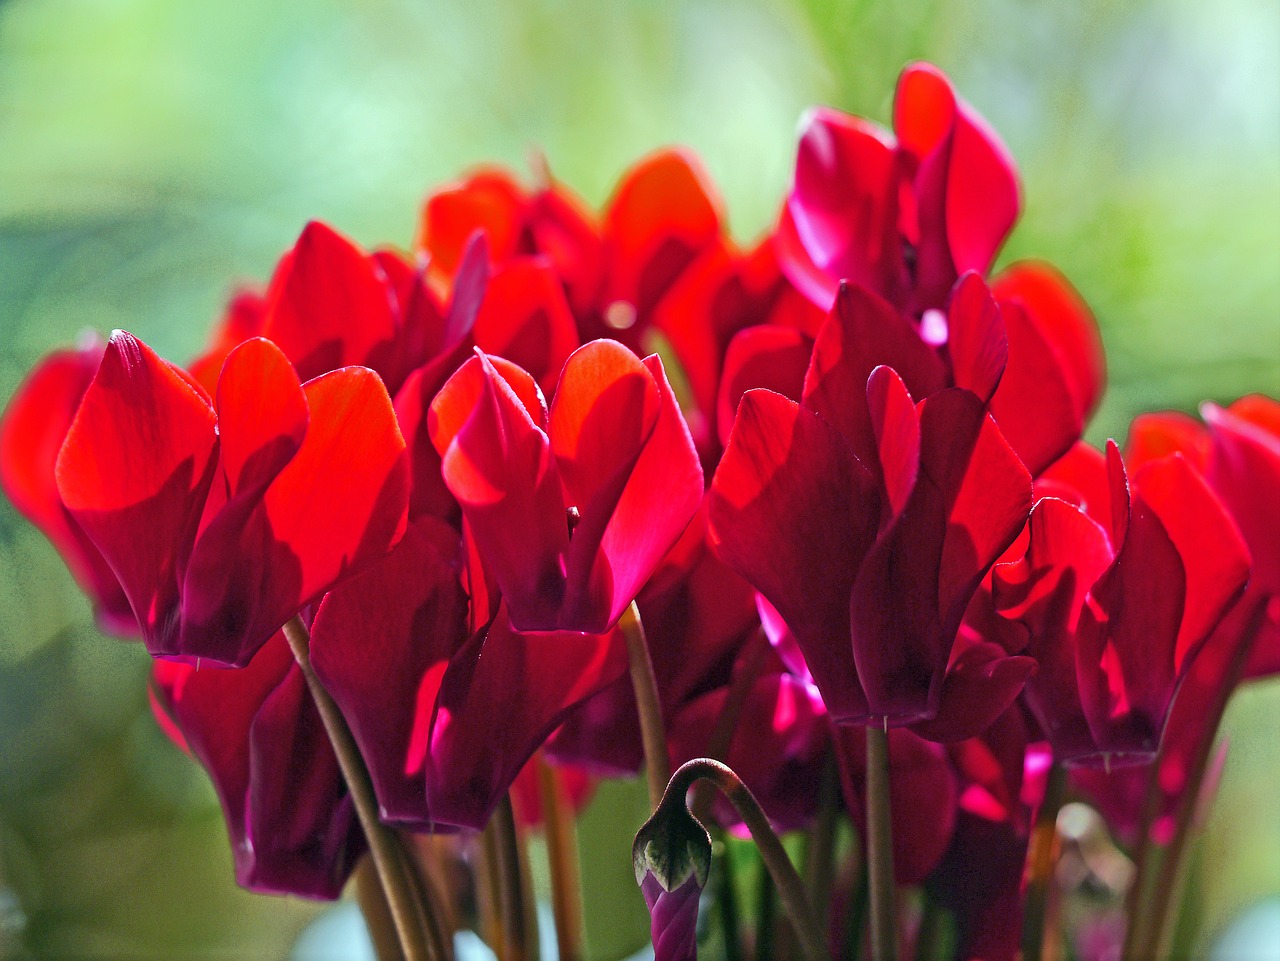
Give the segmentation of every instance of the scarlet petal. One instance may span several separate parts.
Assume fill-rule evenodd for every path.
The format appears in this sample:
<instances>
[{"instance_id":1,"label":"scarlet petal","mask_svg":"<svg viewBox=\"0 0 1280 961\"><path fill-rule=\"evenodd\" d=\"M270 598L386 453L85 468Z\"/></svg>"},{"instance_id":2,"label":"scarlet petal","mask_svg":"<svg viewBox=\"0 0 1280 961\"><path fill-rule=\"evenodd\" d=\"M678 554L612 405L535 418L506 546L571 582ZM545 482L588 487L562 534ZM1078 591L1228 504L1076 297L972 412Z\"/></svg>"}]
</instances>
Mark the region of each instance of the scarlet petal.
<instances>
[{"instance_id":1,"label":"scarlet petal","mask_svg":"<svg viewBox=\"0 0 1280 961\"><path fill-rule=\"evenodd\" d=\"M1243 590L1249 576L1250 554L1229 514L1202 476L1179 454L1146 464L1134 473L1135 509L1148 507L1156 513L1179 553L1186 576L1186 594L1175 654L1175 666L1180 675L1184 672L1187 659L1192 656Z\"/></svg>"},{"instance_id":2,"label":"scarlet petal","mask_svg":"<svg viewBox=\"0 0 1280 961\"><path fill-rule=\"evenodd\" d=\"M257 338L246 342L232 351L225 362L218 385L218 420L223 468L231 495L261 493L297 452L307 431L309 411L301 384L289 360L279 348L268 340Z\"/></svg>"},{"instance_id":3,"label":"scarlet petal","mask_svg":"<svg viewBox=\"0 0 1280 961\"><path fill-rule=\"evenodd\" d=\"M717 426L721 443L727 444L738 404L746 390L753 388L766 388L798 402L801 397L805 372L809 364L814 341L801 331L781 326L762 325L748 328L738 333L729 344L724 360L717 405Z\"/></svg>"},{"instance_id":4,"label":"scarlet petal","mask_svg":"<svg viewBox=\"0 0 1280 961\"><path fill-rule=\"evenodd\" d=\"M1139 414L1131 423L1124 453L1126 464L1132 469L1174 453L1180 453L1201 471L1206 469L1210 447L1210 435L1205 426L1190 415L1179 412L1168 411Z\"/></svg>"},{"instance_id":5,"label":"scarlet petal","mask_svg":"<svg viewBox=\"0 0 1280 961\"><path fill-rule=\"evenodd\" d=\"M565 361L579 345L576 328L560 281L547 262L536 258L516 258L497 270L489 280L474 326L475 343L485 352L506 358L532 374L546 393L553 391Z\"/></svg>"},{"instance_id":6,"label":"scarlet petal","mask_svg":"<svg viewBox=\"0 0 1280 961\"><path fill-rule=\"evenodd\" d=\"M355 244L326 225L313 220L304 229L293 249L282 259L268 290L262 334L276 343L293 361L304 381L344 365L369 363L375 347L395 337L395 308L393 292L376 263Z\"/></svg>"},{"instance_id":7,"label":"scarlet petal","mask_svg":"<svg viewBox=\"0 0 1280 961\"><path fill-rule=\"evenodd\" d=\"M829 284L826 302L810 297L824 307L842 280L883 293L892 298L901 282L902 257L897 229L897 166L894 148L883 130L862 120L825 109L815 110L803 117L793 186L787 208L801 250L828 279ZM803 280L808 271L797 269L784 254L781 261L794 282L808 293Z\"/></svg>"},{"instance_id":8,"label":"scarlet petal","mask_svg":"<svg viewBox=\"0 0 1280 961\"><path fill-rule=\"evenodd\" d=\"M948 347L954 373L955 385L969 390L985 402L990 401L1003 375L1008 359L1008 340L999 308L986 285L977 273L968 273L961 278L953 290L948 310Z\"/></svg>"},{"instance_id":9,"label":"scarlet petal","mask_svg":"<svg viewBox=\"0 0 1280 961\"><path fill-rule=\"evenodd\" d=\"M427 800L433 822L482 829L493 809L531 755L573 707L618 679L626 669L625 646L618 634L600 636L570 632L514 632L503 610L491 626L472 637L455 655L441 681L431 731L426 784ZM501 712L493 709L497 702L507 706Z\"/></svg>"},{"instance_id":10,"label":"scarlet petal","mask_svg":"<svg viewBox=\"0 0 1280 961\"><path fill-rule=\"evenodd\" d=\"M456 550L457 534L429 517L408 529L404 538L387 558L329 592L319 606L311 631L311 657L318 676L343 712L369 769L384 821L426 829L431 824L422 783L423 757L412 757L410 748L415 739L427 737L433 703L419 704L419 689L428 673L445 665L467 637L467 600L447 549Z\"/></svg>"},{"instance_id":11,"label":"scarlet petal","mask_svg":"<svg viewBox=\"0 0 1280 961\"><path fill-rule=\"evenodd\" d=\"M16 509L45 534L58 550L79 584L92 598L99 624L106 631L123 635L136 634L139 627L118 580L99 551L66 511L55 482L55 465L82 398L100 365L105 345L96 337L79 348L54 352L42 360L15 392L0 421L0 485Z\"/></svg>"},{"instance_id":12,"label":"scarlet petal","mask_svg":"<svg viewBox=\"0 0 1280 961\"><path fill-rule=\"evenodd\" d=\"M945 240L956 275L971 270L985 273L1017 218L1020 206L1016 168L1008 151L984 120L955 94L948 79L933 65L918 63L906 67L899 80L894 107L894 129L903 148L919 158L921 168L917 176L922 235L930 207L938 207L945 227ZM922 237L921 259L928 257Z\"/></svg>"},{"instance_id":13,"label":"scarlet petal","mask_svg":"<svg viewBox=\"0 0 1280 961\"><path fill-rule=\"evenodd\" d=\"M424 204L415 247L430 254L433 263L451 277L462 263L467 245L477 230L483 230L488 240L493 259L501 262L518 251L523 208L526 202L525 191L506 170L490 169L480 171L461 182L441 188L428 197Z\"/></svg>"},{"instance_id":14,"label":"scarlet petal","mask_svg":"<svg viewBox=\"0 0 1280 961\"><path fill-rule=\"evenodd\" d=\"M1082 421L1087 420L1098 407L1106 382L1105 357L1096 321L1085 302L1066 279L1051 266L1041 262L1030 261L1016 263L1004 271L993 281L992 288L996 298L1001 304L1018 303L1044 341L1051 345L1075 402L1076 409Z\"/></svg>"},{"instance_id":15,"label":"scarlet petal","mask_svg":"<svg viewBox=\"0 0 1280 961\"><path fill-rule=\"evenodd\" d=\"M720 202L698 160L688 151L662 150L638 162L621 180L607 206L603 227L604 244L613 267L608 285L608 299L629 302L641 315L651 309L658 297L699 252L717 242L720 232Z\"/></svg>"},{"instance_id":16,"label":"scarlet petal","mask_svg":"<svg viewBox=\"0 0 1280 961\"><path fill-rule=\"evenodd\" d=\"M579 508L581 519L573 534L568 561L563 627L601 632L613 625L687 527L703 498L703 476L697 452L657 356L640 361L624 347L611 341L597 341L578 350L566 365L550 416L552 443L567 497Z\"/></svg>"},{"instance_id":17,"label":"scarlet petal","mask_svg":"<svg viewBox=\"0 0 1280 961\"><path fill-rule=\"evenodd\" d=\"M1208 476L1215 490L1229 509L1253 555L1252 585L1267 594L1280 595L1280 501L1270 493L1280 489L1280 403L1265 397L1244 397L1225 410L1212 405L1204 405L1203 414L1212 431L1212 458Z\"/></svg>"},{"instance_id":18,"label":"scarlet petal","mask_svg":"<svg viewBox=\"0 0 1280 961\"><path fill-rule=\"evenodd\" d=\"M131 335L116 330L108 343L98 374L88 388L59 455L56 470L58 490L68 510L112 567L142 628L149 650L154 654L173 653L178 616L180 568L190 548L216 463L217 440L214 410L182 376Z\"/></svg>"},{"instance_id":19,"label":"scarlet petal","mask_svg":"<svg viewBox=\"0 0 1280 961\"><path fill-rule=\"evenodd\" d=\"M714 547L721 558L756 587L780 613L794 633L834 719L865 716L865 706L850 648L849 596L858 566L875 537L880 510L873 480L849 451L839 434L815 414L768 390L750 390L744 395L730 440L709 491L709 513Z\"/></svg>"},{"instance_id":20,"label":"scarlet petal","mask_svg":"<svg viewBox=\"0 0 1280 961\"><path fill-rule=\"evenodd\" d=\"M192 375L210 395L215 394L219 377L227 355L237 346L246 340L261 335L266 301L258 290L239 290L229 301L221 319L215 327L206 351L187 365Z\"/></svg>"},{"instance_id":21,"label":"scarlet petal","mask_svg":"<svg viewBox=\"0 0 1280 961\"><path fill-rule=\"evenodd\" d=\"M1072 393L1066 372L1053 348L1017 301L1000 304L1008 339L1008 363L999 386L990 402L990 410L1011 444L1033 475L1037 475L1069 450L1079 438L1084 424L1084 415Z\"/></svg>"},{"instance_id":22,"label":"scarlet petal","mask_svg":"<svg viewBox=\"0 0 1280 961\"><path fill-rule=\"evenodd\" d=\"M470 359L444 386L431 405L431 438L442 455L442 474L450 490L461 505L474 539L508 603L513 623L521 630L553 629L558 623L564 588L562 559L569 551L568 525L559 476L546 434L531 416L527 400L536 400L541 415L541 399L529 375L496 366L490 358L482 355ZM536 397L522 399L515 388L532 389Z\"/></svg>"},{"instance_id":23,"label":"scarlet petal","mask_svg":"<svg viewBox=\"0 0 1280 961\"><path fill-rule=\"evenodd\" d=\"M859 459L868 464L875 464L875 435L867 407L866 394L868 378L877 366L892 367L913 397L924 398L947 385L945 368L934 350L925 343L908 320L882 298L859 287L846 286L841 289L830 316L818 334L804 386L803 404L841 431Z\"/></svg>"}]
</instances>

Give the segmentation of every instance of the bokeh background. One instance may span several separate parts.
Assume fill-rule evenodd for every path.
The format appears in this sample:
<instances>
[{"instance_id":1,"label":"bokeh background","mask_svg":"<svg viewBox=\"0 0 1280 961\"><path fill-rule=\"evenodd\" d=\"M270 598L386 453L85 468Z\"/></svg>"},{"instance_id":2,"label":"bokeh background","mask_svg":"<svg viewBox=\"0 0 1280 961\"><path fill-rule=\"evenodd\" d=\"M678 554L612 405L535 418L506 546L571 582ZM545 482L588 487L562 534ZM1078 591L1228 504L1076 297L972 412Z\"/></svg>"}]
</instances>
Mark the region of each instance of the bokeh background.
<instances>
[{"instance_id":1,"label":"bokeh background","mask_svg":"<svg viewBox=\"0 0 1280 961\"><path fill-rule=\"evenodd\" d=\"M424 192L482 161L523 167L530 148L541 148L557 176L598 206L628 162L660 144L686 143L698 151L724 194L734 235L747 241L769 226L788 182L799 113L819 101L887 121L895 75L906 60L938 62L1010 145L1023 173L1027 209L1002 259L1036 254L1057 263L1095 307L1109 355L1111 386L1089 438L1122 437L1129 418L1143 408L1183 408L1256 390L1280 395L1280 5L1272 0L988 0L902 4L829 0L562 0L527 4L497 0L225 0L215 4L146 0L0 0L0 400L6 400L40 354L88 329L128 328L175 360L193 355L234 283L263 279L308 218L323 218L365 244L407 243ZM144 651L96 636L88 610L51 548L0 497L0 959L280 959L323 906L238 892L214 795L202 773L158 734L146 708ZM1236 698L1227 722L1232 755L1196 866L1192 935L1203 945L1251 904L1279 893L1280 686L1259 683ZM622 786L604 790L586 818L588 936L594 958L621 957L644 942L646 921L630 875L625 824L639 823L642 798Z\"/></svg>"}]
</instances>

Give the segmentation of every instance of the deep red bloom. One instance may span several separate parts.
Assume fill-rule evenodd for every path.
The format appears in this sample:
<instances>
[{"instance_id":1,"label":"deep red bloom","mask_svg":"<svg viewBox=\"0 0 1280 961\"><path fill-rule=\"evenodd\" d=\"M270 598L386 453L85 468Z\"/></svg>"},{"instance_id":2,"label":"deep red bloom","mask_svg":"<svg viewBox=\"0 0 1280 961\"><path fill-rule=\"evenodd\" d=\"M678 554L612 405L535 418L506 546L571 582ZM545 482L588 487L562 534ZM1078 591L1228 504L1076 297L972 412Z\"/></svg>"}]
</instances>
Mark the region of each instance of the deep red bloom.
<instances>
[{"instance_id":1,"label":"deep red bloom","mask_svg":"<svg viewBox=\"0 0 1280 961\"><path fill-rule=\"evenodd\" d=\"M206 768L217 792L226 821L239 884L252 890L332 899L338 897L364 848L364 841L336 759L312 699L283 634L276 633L244 668L230 670L157 660L152 671L153 705L162 727Z\"/></svg>"},{"instance_id":2,"label":"deep red bloom","mask_svg":"<svg viewBox=\"0 0 1280 961\"><path fill-rule=\"evenodd\" d=\"M343 577L386 552L403 531L407 497L404 447L386 391L372 370L347 367L302 385L287 358L269 340L250 340L233 351L224 365L215 406L199 386L128 333L115 332L71 426L57 463L57 488L67 508L113 569L141 626L148 649L154 655L202 658L240 666L287 620Z\"/></svg>"},{"instance_id":3,"label":"deep red bloom","mask_svg":"<svg viewBox=\"0 0 1280 961\"><path fill-rule=\"evenodd\" d=\"M956 279L966 271L987 272L1019 212L1018 184L1012 158L983 120L954 91L948 79L932 64L910 64L899 78L894 108L895 139L874 124L827 109L815 109L804 118L794 181L781 229L783 267L816 304L829 306L842 280L879 292L897 307L915 315L943 304Z\"/></svg>"},{"instance_id":4,"label":"deep red bloom","mask_svg":"<svg viewBox=\"0 0 1280 961\"><path fill-rule=\"evenodd\" d=\"M319 605L312 631L312 657L318 675L343 711L371 774L384 820L422 829L481 828L533 753L576 705L621 677L626 665L624 645L617 633L601 636L569 632L513 632L503 606L493 620L472 631L468 623L479 611L469 610L457 570L458 536L450 528L427 517L412 525L397 548L383 560L332 590Z\"/></svg>"},{"instance_id":5,"label":"deep red bloom","mask_svg":"<svg viewBox=\"0 0 1280 961\"><path fill-rule=\"evenodd\" d=\"M997 607L1029 628L1032 652L1041 668L1027 686L1026 699L1062 761L1083 765L1150 761L1159 743L1174 691L1187 673L1198 650L1245 586L1250 556L1234 524L1203 478L1179 455L1152 460L1129 475L1114 444L1109 447L1106 470L1110 493L1107 505L1095 504L1095 517L1057 497L1042 497L1031 514L1029 546L1024 557L996 568Z\"/></svg>"},{"instance_id":6,"label":"deep red bloom","mask_svg":"<svg viewBox=\"0 0 1280 961\"><path fill-rule=\"evenodd\" d=\"M579 349L567 361L549 413L532 378L516 366L478 352L446 383L431 406L430 434L442 458L443 479L462 507L470 533L507 604L513 626L519 630L578 630L600 634L614 625L691 520L702 497L702 474L692 442L656 355L642 361L620 344L598 340Z\"/></svg>"},{"instance_id":7,"label":"deep red bloom","mask_svg":"<svg viewBox=\"0 0 1280 961\"><path fill-rule=\"evenodd\" d=\"M17 390L0 420L0 485L17 510L48 537L63 558L79 585L91 598L99 626L106 632L127 636L138 635L137 621L117 578L92 541L82 531L64 505L55 482L55 463L81 400L98 369L106 345L95 336L77 348L57 351L44 358Z\"/></svg>"},{"instance_id":8,"label":"deep red bloom","mask_svg":"<svg viewBox=\"0 0 1280 961\"><path fill-rule=\"evenodd\" d=\"M967 719L977 727L951 731L950 737L971 737L1008 705L1033 664L991 645L961 658L955 641L965 609L988 568L1020 531L1030 505L1030 478L984 408L1000 377L998 330L981 297L957 294L956 316L972 319L971 347L956 365L956 387L951 389L943 363L896 312L868 293L848 288L818 338L799 403L767 390L749 390L743 397L726 453L711 485L709 507L718 553L761 592L792 630L834 720L843 724L887 717L895 725L934 720L954 691L972 706Z\"/></svg>"}]
</instances>

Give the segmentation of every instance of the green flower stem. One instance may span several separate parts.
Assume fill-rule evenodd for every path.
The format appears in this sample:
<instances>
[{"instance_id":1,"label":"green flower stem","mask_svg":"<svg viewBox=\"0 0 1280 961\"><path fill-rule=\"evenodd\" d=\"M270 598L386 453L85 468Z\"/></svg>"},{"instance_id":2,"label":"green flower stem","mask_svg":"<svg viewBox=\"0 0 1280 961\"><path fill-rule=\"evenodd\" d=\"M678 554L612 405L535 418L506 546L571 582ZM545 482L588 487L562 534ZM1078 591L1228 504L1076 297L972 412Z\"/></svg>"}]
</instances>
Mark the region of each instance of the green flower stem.
<instances>
[{"instance_id":1,"label":"green flower stem","mask_svg":"<svg viewBox=\"0 0 1280 961\"><path fill-rule=\"evenodd\" d=\"M630 674L636 699L643 744L647 781L651 806L656 808L663 796L670 772L662 710L651 658L637 605L633 600L618 622L626 640Z\"/></svg>"},{"instance_id":2,"label":"green flower stem","mask_svg":"<svg viewBox=\"0 0 1280 961\"><path fill-rule=\"evenodd\" d=\"M581 961L583 930L578 842L573 813L552 768L539 758L536 762L542 803L544 827L552 894L552 902L559 957L562 961Z\"/></svg>"},{"instance_id":3,"label":"green flower stem","mask_svg":"<svg viewBox=\"0 0 1280 961\"><path fill-rule=\"evenodd\" d=\"M448 955L439 926L429 905L420 903L406 872L406 861L397 836L379 821L373 787L358 748L340 711L315 674L309 655L309 632L299 617L295 615L284 627L284 633L316 705L354 804L406 961L448 961Z\"/></svg>"},{"instance_id":4,"label":"green flower stem","mask_svg":"<svg viewBox=\"0 0 1280 961\"><path fill-rule=\"evenodd\" d=\"M840 806L839 773L834 751L827 756L819 792L819 808L815 822L806 839L805 857L804 861L806 890L811 904L819 905L828 903L834 875L834 864Z\"/></svg>"},{"instance_id":5,"label":"green flower stem","mask_svg":"<svg viewBox=\"0 0 1280 961\"><path fill-rule=\"evenodd\" d=\"M866 752L867 856L869 871L870 910L872 954L877 961L900 961L897 932L896 893L893 861L887 729L870 723L866 728Z\"/></svg>"},{"instance_id":6,"label":"green flower stem","mask_svg":"<svg viewBox=\"0 0 1280 961\"><path fill-rule=\"evenodd\" d=\"M1049 768L1044 798L1039 810L1028 848L1027 875L1022 943L1023 961L1040 961L1044 953L1045 927L1050 888L1058 853L1057 818L1064 799L1066 784L1066 772L1064 767L1055 761Z\"/></svg>"},{"instance_id":7,"label":"green flower stem","mask_svg":"<svg viewBox=\"0 0 1280 961\"><path fill-rule=\"evenodd\" d=\"M708 780L717 787L733 805L749 829L795 931L806 961L829 961L830 957L824 933L805 894L804 886L781 843L756 799L737 775L723 763L707 758L698 758L685 763L673 775L659 803L659 808L671 805L685 805L689 789L699 780Z\"/></svg>"}]
</instances>

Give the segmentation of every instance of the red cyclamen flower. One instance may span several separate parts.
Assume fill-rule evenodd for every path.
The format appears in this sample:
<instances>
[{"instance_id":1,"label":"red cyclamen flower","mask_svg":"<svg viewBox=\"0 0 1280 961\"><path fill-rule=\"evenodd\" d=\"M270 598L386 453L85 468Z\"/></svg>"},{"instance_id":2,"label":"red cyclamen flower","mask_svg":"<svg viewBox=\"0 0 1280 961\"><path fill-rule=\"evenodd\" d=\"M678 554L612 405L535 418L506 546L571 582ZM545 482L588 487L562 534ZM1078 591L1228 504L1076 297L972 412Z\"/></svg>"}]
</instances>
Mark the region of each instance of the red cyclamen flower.
<instances>
[{"instance_id":1,"label":"red cyclamen flower","mask_svg":"<svg viewBox=\"0 0 1280 961\"><path fill-rule=\"evenodd\" d=\"M1025 556L995 569L995 598L1004 615L1025 624L1031 635L1030 651L1041 667L1026 689L1027 701L1061 761L1078 764L1141 763L1152 759L1160 742L1173 695L1200 648L1244 587L1249 573L1249 553L1229 515L1200 474L1180 454L1152 460L1129 474L1113 442L1104 465L1077 457L1071 470L1104 474L1108 493L1101 503L1099 479L1087 479L1089 512L1056 497L1041 497L1032 512Z\"/></svg>"},{"instance_id":2,"label":"red cyclamen flower","mask_svg":"<svg viewBox=\"0 0 1280 961\"><path fill-rule=\"evenodd\" d=\"M691 520L702 497L702 472L688 431L657 356L641 360L620 344L598 340L579 349L567 361L549 413L534 379L515 365L477 352L443 387L431 406L431 435L442 458L443 478L462 508L471 535L501 591L516 630L574 630L602 634L615 623Z\"/></svg>"},{"instance_id":3,"label":"red cyclamen flower","mask_svg":"<svg viewBox=\"0 0 1280 961\"><path fill-rule=\"evenodd\" d=\"M111 566L123 588L152 655L206 658L229 665L244 665L283 623L340 579L386 552L403 532L408 494L403 442L383 383L368 368L343 368L302 385L286 356L268 340L249 340L230 353L223 367L215 403L188 377L128 333L114 332L96 376L87 390L57 461L57 486L67 509Z\"/></svg>"}]
</instances>

